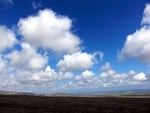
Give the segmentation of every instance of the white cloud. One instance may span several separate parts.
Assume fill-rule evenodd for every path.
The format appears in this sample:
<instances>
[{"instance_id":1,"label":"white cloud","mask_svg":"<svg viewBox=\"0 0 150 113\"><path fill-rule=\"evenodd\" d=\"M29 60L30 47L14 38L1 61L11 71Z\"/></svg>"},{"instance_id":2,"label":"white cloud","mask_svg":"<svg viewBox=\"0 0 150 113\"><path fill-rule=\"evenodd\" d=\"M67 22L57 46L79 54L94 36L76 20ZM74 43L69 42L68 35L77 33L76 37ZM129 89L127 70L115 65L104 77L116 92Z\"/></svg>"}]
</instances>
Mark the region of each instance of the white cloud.
<instances>
[{"instance_id":1,"label":"white cloud","mask_svg":"<svg viewBox=\"0 0 150 113\"><path fill-rule=\"evenodd\" d=\"M108 76L112 76L116 74L117 73L113 70L111 69L107 71L108 75Z\"/></svg>"},{"instance_id":2,"label":"white cloud","mask_svg":"<svg viewBox=\"0 0 150 113\"><path fill-rule=\"evenodd\" d=\"M147 80L147 79L146 75L142 72L140 73L139 73L132 78L137 81L142 81Z\"/></svg>"},{"instance_id":3,"label":"white cloud","mask_svg":"<svg viewBox=\"0 0 150 113\"><path fill-rule=\"evenodd\" d=\"M0 73L1 75L4 71L6 66L6 62L0 55Z\"/></svg>"},{"instance_id":4,"label":"white cloud","mask_svg":"<svg viewBox=\"0 0 150 113\"><path fill-rule=\"evenodd\" d=\"M135 33L128 35L124 45L120 52L118 56L119 60L125 60L131 58L135 58L139 60L139 61L146 62L150 62L150 53L149 55L150 51L150 26L148 26L146 25L150 22L150 18L149 14L150 16L149 8L150 10L150 5L146 5L145 11L144 12L144 16L142 21L144 26L140 29L135 32Z\"/></svg>"},{"instance_id":5,"label":"white cloud","mask_svg":"<svg viewBox=\"0 0 150 113\"><path fill-rule=\"evenodd\" d=\"M105 78L109 75L108 74L107 72L104 72L100 73L100 75L101 78Z\"/></svg>"},{"instance_id":6,"label":"white cloud","mask_svg":"<svg viewBox=\"0 0 150 113\"><path fill-rule=\"evenodd\" d=\"M4 89L18 90L20 91L21 90L25 91L30 89L33 93L36 89L36 91L47 91L54 90L58 91L64 89L62 90L73 89L91 88L110 87L129 86L138 85L142 84L144 80L147 80L147 78L145 74L141 72L130 77L128 73L117 73L117 72L111 69L107 70L106 72L102 72L101 74L104 73L108 76L100 77L93 72L94 71L85 70L79 75L74 75L74 73L68 72L57 72L49 66L48 66L44 69L34 71L30 70L18 70L18 72L14 75L11 73L7 75L0 74L0 88L1 90L4 86L6 88ZM56 84L54 84L58 82L64 80L66 81L60 82L60 85ZM132 72L133 74L133 71L129 71Z\"/></svg>"},{"instance_id":7,"label":"white cloud","mask_svg":"<svg viewBox=\"0 0 150 113\"><path fill-rule=\"evenodd\" d=\"M75 80L79 81L83 78L79 75L77 75L76 77L75 75Z\"/></svg>"},{"instance_id":8,"label":"white cloud","mask_svg":"<svg viewBox=\"0 0 150 113\"><path fill-rule=\"evenodd\" d=\"M100 69L102 71L106 71L110 69L111 69L110 63L108 62L106 62L103 67L102 65Z\"/></svg>"},{"instance_id":9,"label":"white cloud","mask_svg":"<svg viewBox=\"0 0 150 113\"><path fill-rule=\"evenodd\" d=\"M58 75L60 80L65 79L69 79L73 78L74 74L75 73L69 72L58 72Z\"/></svg>"},{"instance_id":10,"label":"white cloud","mask_svg":"<svg viewBox=\"0 0 150 113\"><path fill-rule=\"evenodd\" d=\"M144 24L146 24L150 25L150 4L147 4L144 10L143 19L142 20L142 24L146 25Z\"/></svg>"},{"instance_id":11,"label":"white cloud","mask_svg":"<svg viewBox=\"0 0 150 113\"><path fill-rule=\"evenodd\" d=\"M40 47L45 49L49 49L57 53L71 53L79 51L81 48L78 46L81 44L81 40L75 35L71 32L72 23L70 19L68 17L59 15L49 9L44 9L46 10L42 10L36 15L28 16L27 18L21 19L20 20L18 24L20 34L23 35L25 41L29 42L29 43L35 47Z\"/></svg>"},{"instance_id":12,"label":"white cloud","mask_svg":"<svg viewBox=\"0 0 150 113\"><path fill-rule=\"evenodd\" d=\"M14 46L14 45L17 41L15 35L12 30L9 29L4 26L0 26L0 52L8 48L10 48Z\"/></svg>"},{"instance_id":13,"label":"white cloud","mask_svg":"<svg viewBox=\"0 0 150 113\"><path fill-rule=\"evenodd\" d=\"M118 86L125 86L130 85L128 86L138 85L146 83L147 78L145 74L143 73L145 72L138 73L133 70L131 70L127 73L121 73L114 70L113 70L109 62L109 66L107 67L111 67L111 68L106 68L106 70L102 71L99 76L100 78L100 84L101 82L104 86L108 84L109 84L109 87ZM104 66L101 67L104 67L106 66L106 64L105 62Z\"/></svg>"},{"instance_id":14,"label":"white cloud","mask_svg":"<svg viewBox=\"0 0 150 113\"><path fill-rule=\"evenodd\" d=\"M130 70L128 74L133 76L134 75L137 73L133 70Z\"/></svg>"},{"instance_id":15,"label":"white cloud","mask_svg":"<svg viewBox=\"0 0 150 113\"><path fill-rule=\"evenodd\" d=\"M2 87L5 87L5 91L8 88L9 91L11 89L16 91L18 90L20 91L22 89L24 91L31 89L32 92L34 92L35 88L38 92L41 88L41 90L49 90L49 86L50 87L52 83L58 79L58 76L54 69L53 69L49 66L48 65L45 69L38 71L40 70L35 71L29 70L18 70L18 71L15 75L14 73L10 73L7 75L2 75L1 73L0 78L0 89L2 89Z\"/></svg>"},{"instance_id":16,"label":"white cloud","mask_svg":"<svg viewBox=\"0 0 150 113\"><path fill-rule=\"evenodd\" d=\"M33 47L32 48L30 44L26 43L22 43L21 45L22 49L21 51L14 51L6 55L5 57L10 60L10 65L13 67L15 67L15 69L26 69L33 70L40 69L44 68L44 67L47 63L47 57L45 56L43 56L37 53L36 51Z\"/></svg>"},{"instance_id":17,"label":"white cloud","mask_svg":"<svg viewBox=\"0 0 150 113\"><path fill-rule=\"evenodd\" d=\"M81 53L83 52L76 52L78 53L74 53L70 55L64 55L64 56L63 60L61 60L57 63L57 67L58 67L60 71L70 71L83 70L91 68L93 66L95 59L95 55L86 53L87 52Z\"/></svg>"},{"instance_id":18,"label":"white cloud","mask_svg":"<svg viewBox=\"0 0 150 113\"><path fill-rule=\"evenodd\" d=\"M112 68L109 62L105 62L105 63L102 67L101 65L100 71L101 69L100 77L102 78L111 77L117 74Z\"/></svg>"},{"instance_id":19,"label":"white cloud","mask_svg":"<svg viewBox=\"0 0 150 113\"><path fill-rule=\"evenodd\" d=\"M84 88L82 87L86 88L90 88L99 86L98 82L99 84L98 80L99 82L99 80L93 71L85 70L79 75L77 75L76 74L75 79L77 82L77 87L79 88L81 87Z\"/></svg>"},{"instance_id":20,"label":"white cloud","mask_svg":"<svg viewBox=\"0 0 150 113\"><path fill-rule=\"evenodd\" d=\"M64 76L63 78L68 79L72 78L74 75L72 72L66 72L65 71Z\"/></svg>"},{"instance_id":21,"label":"white cloud","mask_svg":"<svg viewBox=\"0 0 150 113\"><path fill-rule=\"evenodd\" d=\"M40 81L45 82L50 81L56 79L57 78L57 74L54 69L53 69L49 66L47 66L45 70L45 71L38 72L33 74L32 79L36 81L39 81L42 82Z\"/></svg>"},{"instance_id":22,"label":"white cloud","mask_svg":"<svg viewBox=\"0 0 150 113\"><path fill-rule=\"evenodd\" d=\"M86 71L82 72L82 77L85 79L90 79L95 75L94 72L88 70L84 70Z\"/></svg>"},{"instance_id":23,"label":"white cloud","mask_svg":"<svg viewBox=\"0 0 150 113\"><path fill-rule=\"evenodd\" d=\"M116 75L117 73L112 69L110 69L106 71L100 73L100 77L103 78L108 77L112 77Z\"/></svg>"},{"instance_id":24,"label":"white cloud","mask_svg":"<svg viewBox=\"0 0 150 113\"><path fill-rule=\"evenodd\" d=\"M119 59L121 60L125 60L131 58L136 58L141 61L146 62L150 62L150 37L149 39L150 35L150 28L143 27L145 28L140 28L142 29L138 30L134 33L128 36L123 48L122 49L120 54L119 55Z\"/></svg>"},{"instance_id":25,"label":"white cloud","mask_svg":"<svg viewBox=\"0 0 150 113\"><path fill-rule=\"evenodd\" d=\"M23 40L18 40L21 44L21 48L17 44L17 48L12 48L17 42L15 35L12 30L9 29L4 26L0 26L0 52L2 52L8 48L10 48L13 50L0 55L0 89L19 90L23 89L23 91L28 90L35 91L35 89L39 91L44 90L48 92L50 90L59 90L79 88L88 88L111 87L117 87L124 86L137 85L148 82L148 76L142 72L138 73L133 70L126 73L120 73L113 69L109 62L106 62L100 69L100 73L96 73L92 70L93 71L87 70L97 63L97 59L102 60L103 56L104 56L102 52L96 52L92 54L86 52L82 52L80 47L81 41L78 37L71 32L71 28L72 24L71 20L67 17L58 15L51 10L47 9L41 11L36 15L32 15L20 20L18 24L20 34L23 36ZM127 37L127 40L119 56L121 60L122 59L132 58L136 58L141 61L150 62L150 39L147 37L150 37L150 26L148 26L149 20L149 15L149 8L144 10L144 16L142 21L143 27ZM48 52L47 49L53 52L58 53L66 53L62 59L58 61L57 66L59 68L58 72L53 68L49 66L49 58L46 52ZM79 75L75 75L74 71L82 71ZM37 52L38 48L42 49L42 52ZM32 6L36 8L40 6ZM38 5L37 3L33 5Z\"/></svg>"},{"instance_id":26,"label":"white cloud","mask_svg":"<svg viewBox=\"0 0 150 113\"><path fill-rule=\"evenodd\" d=\"M63 85L60 89L60 90L65 89L65 90L68 89L72 89L73 86L74 88L74 83L70 81L70 82L63 84Z\"/></svg>"},{"instance_id":27,"label":"white cloud","mask_svg":"<svg viewBox=\"0 0 150 113\"><path fill-rule=\"evenodd\" d=\"M126 79L128 76L128 74L126 73L116 73L116 74L112 76L113 80L114 81L121 82L126 81Z\"/></svg>"}]
</instances>

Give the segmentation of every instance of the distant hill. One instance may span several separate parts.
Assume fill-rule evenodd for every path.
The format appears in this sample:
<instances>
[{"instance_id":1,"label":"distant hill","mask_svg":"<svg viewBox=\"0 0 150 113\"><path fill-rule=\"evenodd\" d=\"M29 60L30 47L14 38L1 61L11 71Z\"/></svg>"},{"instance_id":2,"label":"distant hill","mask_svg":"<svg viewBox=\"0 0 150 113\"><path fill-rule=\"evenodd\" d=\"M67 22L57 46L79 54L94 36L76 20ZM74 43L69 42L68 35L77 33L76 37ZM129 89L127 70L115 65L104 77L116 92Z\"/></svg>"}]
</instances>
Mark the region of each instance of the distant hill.
<instances>
[{"instance_id":1,"label":"distant hill","mask_svg":"<svg viewBox=\"0 0 150 113\"><path fill-rule=\"evenodd\" d=\"M6 95L4 94L9 95L36 95L34 93L22 92L9 91L0 91L0 94L2 94Z\"/></svg>"},{"instance_id":2,"label":"distant hill","mask_svg":"<svg viewBox=\"0 0 150 113\"><path fill-rule=\"evenodd\" d=\"M107 96L111 95L109 96L114 95L134 95L132 96L137 95L150 95L150 89L127 89L123 90L119 90L105 91L94 92L78 93L61 93L47 94L49 93L45 94L39 94L27 92L23 92L7 91L0 91L0 94L3 95L33 95L37 96L35 95L39 96L37 95L42 96L59 96L57 97L61 96L65 97L70 96L103 96L107 95Z\"/></svg>"}]
</instances>

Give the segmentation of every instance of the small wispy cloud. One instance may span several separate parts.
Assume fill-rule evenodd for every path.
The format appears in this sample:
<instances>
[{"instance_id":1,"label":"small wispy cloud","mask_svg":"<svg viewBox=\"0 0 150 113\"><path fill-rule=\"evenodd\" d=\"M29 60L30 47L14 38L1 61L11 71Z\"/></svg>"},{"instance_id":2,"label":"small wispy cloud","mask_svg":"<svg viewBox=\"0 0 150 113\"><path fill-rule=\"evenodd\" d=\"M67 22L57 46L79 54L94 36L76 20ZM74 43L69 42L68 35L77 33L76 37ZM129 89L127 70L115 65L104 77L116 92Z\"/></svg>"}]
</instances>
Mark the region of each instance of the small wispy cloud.
<instances>
[{"instance_id":1,"label":"small wispy cloud","mask_svg":"<svg viewBox=\"0 0 150 113\"><path fill-rule=\"evenodd\" d=\"M35 9L35 10L42 7L42 3L41 0L37 1L33 1L32 4L33 9Z\"/></svg>"},{"instance_id":2,"label":"small wispy cloud","mask_svg":"<svg viewBox=\"0 0 150 113\"><path fill-rule=\"evenodd\" d=\"M13 0L0 0L1 3L7 5L13 5L14 1L13 3Z\"/></svg>"},{"instance_id":3,"label":"small wispy cloud","mask_svg":"<svg viewBox=\"0 0 150 113\"><path fill-rule=\"evenodd\" d=\"M0 9L7 9L11 8L14 4L13 0L0 0Z\"/></svg>"},{"instance_id":4,"label":"small wispy cloud","mask_svg":"<svg viewBox=\"0 0 150 113\"><path fill-rule=\"evenodd\" d=\"M13 0L0 0L0 2L7 4L13 4Z\"/></svg>"}]
</instances>

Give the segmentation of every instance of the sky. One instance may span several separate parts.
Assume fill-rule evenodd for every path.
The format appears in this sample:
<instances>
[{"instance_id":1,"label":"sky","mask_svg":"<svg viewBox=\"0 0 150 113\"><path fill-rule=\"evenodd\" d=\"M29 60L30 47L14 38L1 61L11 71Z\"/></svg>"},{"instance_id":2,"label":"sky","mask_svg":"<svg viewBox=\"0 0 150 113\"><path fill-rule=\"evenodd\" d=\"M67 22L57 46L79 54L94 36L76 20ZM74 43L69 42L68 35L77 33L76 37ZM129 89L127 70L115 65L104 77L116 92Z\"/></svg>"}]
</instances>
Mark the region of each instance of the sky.
<instances>
[{"instance_id":1,"label":"sky","mask_svg":"<svg viewBox=\"0 0 150 113\"><path fill-rule=\"evenodd\" d=\"M0 0L0 90L11 91L41 93L56 93L60 92L71 93L78 93L101 92L107 90L107 91L129 89L150 89L150 12L150 2L147 0L88 0L82 0Z\"/></svg>"}]
</instances>

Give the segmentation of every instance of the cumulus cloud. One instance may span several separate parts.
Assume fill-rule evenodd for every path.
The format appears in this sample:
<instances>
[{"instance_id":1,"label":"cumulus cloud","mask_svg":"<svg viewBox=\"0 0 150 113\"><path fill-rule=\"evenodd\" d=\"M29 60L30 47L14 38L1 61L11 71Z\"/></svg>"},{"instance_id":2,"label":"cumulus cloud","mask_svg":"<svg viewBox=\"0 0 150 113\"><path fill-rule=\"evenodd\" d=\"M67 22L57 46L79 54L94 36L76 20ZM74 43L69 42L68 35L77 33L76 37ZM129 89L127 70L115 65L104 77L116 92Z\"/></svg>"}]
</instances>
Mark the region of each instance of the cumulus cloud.
<instances>
[{"instance_id":1,"label":"cumulus cloud","mask_svg":"<svg viewBox=\"0 0 150 113\"><path fill-rule=\"evenodd\" d=\"M43 71L36 73L33 74L32 79L36 81L39 81L42 82L40 81L45 82L50 81L56 79L57 78L57 74L54 69L53 69L49 66L47 66L45 70L46 71Z\"/></svg>"},{"instance_id":2,"label":"cumulus cloud","mask_svg":"<svg viewBox=\"0 0 150 113\"><path fill-rule=\"evenodd\" d=\"M112 69L110 69L106 71L100 73L100 77L103 78L108 77L112 77L116 75L116 72Z\"/></svg>"},{"instance_id":3,"label":"cumulus cloud","mask_svg":"<svg viewBox=\"0 0 150 113\"><path fill-rule=\"evenodd\" d=\"M82 77L85 79L90 79L95 75L94 72L88 70L84 70L86 71L82 72Z\"/></svg>"},{"instance_id":4,"label":"cumulus cloud","mask_svg":"<svg viewBox=\"0 0 150 113\"><path fill-rule=\"evenodd\" d=\"M64 55L63 60L61 60L57 63L57 67L58 67L60 71L70 71L83 70L91 68L93 66L95 59L95 54L89 54L85 52L81 53L83 52L79 52L71 54L67 55Z\"/></svg>"},{"instance_id":5,"label":"cumulus cloud","mask_svg":"<svg viewBox=\"0 0 150 113\"><path fill-rule=\"evenodd\" d=\"M71 81L69 82L64 84L60 89L60 90L65 89L65 90L68 89L72 89L74 87L75 89L76 85L72 82Z\"/></svg>"},{"instance_id":6,"label":"cumulus cloud","mask_svg":"<svg viewBox=\"0 0 150 113\"><path fill-rule=\"evenodd\" d=\"M74 75L72 72L66 72L65 71L64 76L63 78L68 79L72 78Z\"/></svg>"},{"instance_id":7,"label":"cumulus cloud","mask_svg":"<svg viewBox=\"0 0 150 113\"><path fill-rule=\"evenodd\" d=\"M80 45L81 41L79 37L72 33L71 29L72 23L68 17L59 15L48 9L39 11L38 15L32 15L25 18L19 20L18 25L19 33L23 36L21 40L17 40L13 31L9 29L4 26L0 26L0 83L0 89L19 90L30 90L34 93L35 89L39 91L44 90L48 92L50 90L59 90L79 88L92 88L120 86L134 85L137 84L146 83L148 78L143 72L139 73L132 70L126 73L121 73L114 70L109 62L107 62L102 66L100 68L100 72L97 73L92 70L88 70L95 64L96 64L98 59L102 61L104 54L101 52L96 52L92 53L82 52ZM150 60L149 50L150 42L149 38L150 34L149 32L150 28L148 25L149 21L148 18L149 7L144 12L144 16L142 21L143 27L127 37L127 40L120 54L120 59L133 58L137 58L141 61L149 62ZM62 59L57 62L58 71L56 71L56 67L52 68L49 62L50 59L46 52L55 53L65 53ZM36 6L32 6L36 9L38 6L38 4L33 4ZM5 51L9 48L12 50L5 53ZM14 46L17 42L17 44L14 48ZM76 73L73 71L79 71Z\"/></svg>"},{"instance_id":8,"label":"cumulus cloud","mask_svg":"<svg viewBox=\"0 0 150 113\"><path fill-rule=\"evenodd\" d=\"M105 64L104 65L100 67L100 72L101 70L100 77L103 78L108 77L116 75L116 73L112 68L109 62L105 62Z\"/></svg>"},{"instance_id":9,"label":"cumulus cloud","mask_svg":"<svg viewBox=\"0 0 150 113\"><path fill-rule=\"evenodd\" d=\"M20 91L20 90L24 91L28 90L29 92L29 88L33 93L36 89L37 91L41 90L44 91L55 90L55 82L61 81L63 80L72 78L74 75L73 73L69 72L61 73L61 74L56 72L55 70L48 65L46 68L39 70L34 71L32 70L18 70L18 72L14 74L15 73L8 73L2 74L1 72L0 79L0 91L4 86L6 91L6 89L10 90L11 89L17 91L17 90ZM64 88L62 86L60 86L56 88L58 89Z\"/></svg>"},{"instance_id":10,"label":"cumulus cloud","mask_svg":"<svg viewBox=\"0 0 150 113\"><path fill-rule=\"evenodd\" d=\"M80 75L76 75L75 78L76 82L77 80L77 85L80 89L80 87L85 87L89 88L96 87L95 85L99 86L98 82L99 84L98 80L99 82L99 80L94 72L89 70L84 70Z\"/></svg>"},{"instance_id":11,"label":"cumulus cloud","mask_svg":"<svg viewBox=\"0 0 150 113\"><path fill-rule=\"evenodd\" d=\"M149 55L150 51L150 26L148 25L147 27L147 23L148 24L150 24L150 12L149 8L150 10L150 5L146 5L146 7L144 11L144 14L142 22L144 26L140 29L135 32L135 33L128 35L124 45L120 52L118 56L119 60L124 60L132 58L134 58L139 59L137 60L144 62L148 62L149 64L150 60L150 53Z\"/></svg>"},{"instance_id":12,"label":"cumulus cloud","mask_svg":"<svg viewBox=\"0 0 150 113\"><path fill-rule=\"evenodd\" d=\"M145 73L142 72L138 73L133 70L131 70L127 73L119 73L114 70L113 70L109 62L107 62L101 67L106 67L106 64L109 64L109 66L108 66L109 68L105 68L105 70L102 70L99 76L100 76L101 80L106 80L105 84L106 83L109 83L110 81L111 85L117 84L118 85L123 85L127 84L134 85L136 83L141 84L139 83L143 83L141 82L148 79L147 78L145 74Z\"/></svg>"},{"instance_id":13,"label":"cumulus cloud","mask_svg":"<svg viewBox=\"0 0 150 113\"><path fill-rule=\"evenodd\" d=\"M0 52L4 51L5 49L10 48L14 46L15 43L16 45L17 40L14 33L13 32L13 31L7 28L5 27L7 26L0 26Z\"/></svg>"},{"instance_id":14,"label":"cumulus cloud","mask_svg":"<svg viewBox=\"0 0 150 113\"><path fill-rule=\"evenodd\" d=\"M23 39L28 42L35 47L40 47L45 49L49 49L57 53L71 53L79 51L81 49L80 46L81 42L80 38L71 32L72 22L68 17L59 15L57 14L53 11L49 9L44 9L46 10L41 10L37 15L33 15L29 16L26 18L20 19L19 23L18 24L20 34L24 37Z\"/></svg>"},{"instance_id":15,"label":"cumulus cloud","mask_svg":"<svg viewBox=\"0 0 150 113\"><path fill-rule=\"evenodd\" d=\"M82 76L78 75L76 75L75 78L75 80L80 81L82 78Z\"/></svg>"},{"instance_id":16,"label":"cumulus cloud","mask_svg":"<svg viewBox=\"0 0 150 113\"><path fill-rule=\"evenodd\" d=\"M60 81L62 79L69 79L73 78L74 74L75 73L69 72L58 72L59 77Z\"/></svg>"},{"instance_id":17,"label":"cumulus cloud","mask_svg":"<svg viewBox=\"0 0 150 113\"><path fill-rule=\"evenodd\" d=\"M139 73L132 78L137 81L142 81L147 80L147 79L146 75L142 72L140 73Z\"/></svg>"},{"instance_id":18,"label":"cumulus cloud","mask_svg":"<svg viewBox=\"0 0 150 113\"><path fill-rule=\"evenodd\" d=\"M105 64L100 67L108 67L106 68L102 68L101 72L99 74L95 74L93 71L85 70L80 74L79 75L75 75L74 79L77 81L77 87L82 88L92 88L107 87L111 87L130 86L139 85L144 83L148 83L146 81L144 82L142 81L147 80L147 76L142 72L140 73L133 71L135 70L131 70L128 72L118 72L112 68L111 64L109 62L105 62L107 63L103 63Z\"/></svg>"},{"instance_id":19,"label":"cumulus cloud","mask_svg":"<svg viewBox=\"0 0 150 113\"><path fill-rule=\"evenodd\" d=\"M70 72L57 72L49 66L46 66L46 68L39 70L34 71L30 70L21 70L16 73L17 74L9 73L11 75L5 75L1 74L0 77L0 89L5 86L5 89L9 89L18 90L20 91L21 89L24 91L28 89L29 92L29 88L32 91L36 90L39 91L39 90L43 91L56 90L56 91L61 90L74 89L91 88L110 87L129 86L136 85L138 84L139 85L143 83L143 81L147 80L147 78L145 74L143 72L139 73L134 72L133 70L129 72L132 74L134 73L134 75L128 75L130 74L128 73L119 73L113 70L112 68L102 72L101 71L100 75L103 73L107 76L102 77L100 76L100 77L95 73L94 72L89 70L85 70L78 75L74 75L74 73ZM64 81L62 83L62 80L66 80ZM61 84L56 84L58 82Z\"/></svg>"},{"instance_id":20,"label":"cumulus cloud","mask_svg":"<svg viewBox=\"0 0 150 113\"><path fill-rule=\"evenodd\" d=\"M108 73L106 72L101 72L100 75L101 78L106 78L108 75Z\"/></svg>"},{"instance_id":21,"label":"cumulus cloud","mask_svg":"<svg viewBox=\"0 0 150 113\"><path fill-rule=\"evenodd\" d=\"M146 62L150 62L150 54L149 56L150 50L150 28L149 28L143 27L145 28L140 28L142 29L138 30L134 33L128 36L123 48L122 49L119 55L119 59L121 60L125 60L131 58L136 58L141 61Z\"/></svg>"},{"instance_id":22,"label":"cumulus cloud","mask_svg":"<svg viewBox=\"0 0 150 113\"><path fill-rule=\"evenodd\" d=\"M13 67L16 69L25 69L30 70L43 69L44 67L47 63L47 57L45 56L43 56L36 52L36 51L30 44L26 43L22 43L21 45L22 49L21 51L16 50L6 55L5 58L6 58L10 60L10 64L12 68Z\"/></svg>"}]
</instances>

